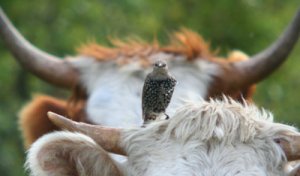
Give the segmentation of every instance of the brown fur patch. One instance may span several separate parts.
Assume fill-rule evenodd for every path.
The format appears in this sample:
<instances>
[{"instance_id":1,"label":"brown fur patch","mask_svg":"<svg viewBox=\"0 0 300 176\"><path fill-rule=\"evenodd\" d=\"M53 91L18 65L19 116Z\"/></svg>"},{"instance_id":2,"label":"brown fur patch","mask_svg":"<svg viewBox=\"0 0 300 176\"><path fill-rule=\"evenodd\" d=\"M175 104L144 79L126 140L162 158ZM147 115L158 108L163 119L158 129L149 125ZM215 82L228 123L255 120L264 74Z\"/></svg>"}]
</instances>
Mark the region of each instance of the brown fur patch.
<instances>
[{"instance_id":1,"label":"brown fur patch","mask_svg":"<svg viewBox=\"0 0 300 176\"><path fill-rule=\"evenodd\" d=\"M216 77L210 87L208 93L208 98L218 98L222 99L223 95L224 94L231 97L236 100L242 102L245 100L249 102L252 102L252 97L256 89L256 85L254 84L245 88L241 89L233 89L231 85L224 84L220 79ZM221 64L230 63L248 60L249 56L240 51L233 51L231 52L230 52L227 58L228 59L220 58L214 58L214 61L219 63ZM222 73L226 75L226 72Z\"/></svg>"},{"instance_id":2,"label":"brown fur patch","mask_svg":"<svg viewBox=\"0 0 300 176\"><path fill-rule=\"evenodd\" d=\"M77 85L72 89L72 93L71 95L67 101L67 114L71 119L76 121L87 122L86 117L85 111L84 109L86 105L87 95L85 90L78 85Z\"/></svg>"},{"instance_id":3,"label":"brown fur patch","mask_svg":"<svg viewBox=\"0 0 300 176\"><path fill-rule=\"evenodd\" d=\"M256 89L256 85L254 84L244 89L239 92L232 93L230 96L238 101L243 102L245 98L248 102L250 102L252 101L252 97ZM233 51L229 54L228 61L231 62L237 62L247 60L250 58L247 55L242 52L238 51Z\"/></svg>"},{"instance_id":4,"label":"brown fur patch","mask_svg":"<svg viewBox=\"0 0 300 176\"><path fill-rule=\"evenodd\" d=\"M249 56L248 56L244 53L240 51L236 51L238 50L234 51L233 51L229 53L228 60L230 62L235 62L244 61L249 59Z\"/></svg>"},{"instance_id":5,"label":"brown fur patch","mask_svg":"<svg viewBox=\"0 0 300 176\"><path fill-rule=\"evenodd\" d=\"M34 97L32 101L22 108L19 114L19 121L21 129L23 135L25 148L29 148L32 143L40 137L45 134L59 129L48 119L47 112L51 111L61 115L68 116L67 103L66 101L43 95L39 95ZM72 119L76 121L84 121L82 118L82 113L73 111ZM83 108L84 108L84 106L80 106Z\"/></svg>"},{"instance_id":6,"label":"brown fur patch","mask_svg":"<svg viewBox=\"0 0 300 176\"><path fill-rule=\"evenodd\" d=\"M111 40L113 47L111 48L96 44L95 41L82 46L78 50L79 54L95 58L101 61L104 61L117 59L116 62L120 64L125 64L131 61L135 61L142 62L142 64L149 64L148 56L155 53L160 52L172 53L177 55L183 55L187 57L187 60L193 60L198 58L209 59L215 55L210 50L209 44L198 34L190 30L186 29L182 29L180 32L176 32L171 35L169 44L165 46L160 46L158 42L155 40L151 43L147 43L141 40L137 39L130 39L125 42L120 40Z\"/></svg>"}]
</instances>

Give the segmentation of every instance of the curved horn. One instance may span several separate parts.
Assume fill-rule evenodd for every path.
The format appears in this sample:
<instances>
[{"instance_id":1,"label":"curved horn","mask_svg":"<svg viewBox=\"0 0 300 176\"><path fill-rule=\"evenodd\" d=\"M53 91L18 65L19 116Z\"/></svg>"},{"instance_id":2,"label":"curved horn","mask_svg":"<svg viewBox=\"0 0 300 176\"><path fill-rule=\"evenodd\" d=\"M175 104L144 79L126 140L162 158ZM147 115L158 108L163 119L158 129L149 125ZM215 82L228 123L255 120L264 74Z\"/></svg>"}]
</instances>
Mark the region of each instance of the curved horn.
<instances>
[{"instance_id":1,"label":"curved horn","mask_svg":"<svg viewBox=\"0 0 300 176\"><path fill-rule=\"evenodd\" d=\"M37 76L46 81L55 85L63 87L72 87L77 80L78 74L76 70L72 66L69 61L65 60L61 60L61 59L57 57L44 52L40 50L32 45L25 39L21 35L15 28L8 19L0 6L0 34L5 44L14 56L19 63L25 68Z\"/></svg>"},{"instance_id":2,"label":"curved horn","mask_svg":"<svg viewBox=\"0 0 300 176\"><path fill-rule=\"evenodd\" d=\"M48 112L48 116L51 121L57 126L61 128L66 130L80 132L92 138L93 139L102 147L107 151L118 154L122 155L126 155L126 152L121 148L124 148L120 146L120 136L122 131L121 129L105 127L94 125L84 124L86 123L75 122L64 117L60 115L56 114L52 112Z\"/></svg>"},{"instance_id":3,"label":"curved horn","mask_svg":"<svg viewBox=\"0 0 300 176\"><path fill-rule=\"evenodd\" d=\"M252 84L258 82L268 76L284 62L295 45L299 37L300 29L300 9L299 9L294 18L286 29L280 37L270 46L264 50L257 54L252 57L248 60L237 62L232 62L224 65L224 71L226 74L221 75L221 79L228 83L229 82L233 87L238 88L247 87Z\"/></svg>"}]
</instances>

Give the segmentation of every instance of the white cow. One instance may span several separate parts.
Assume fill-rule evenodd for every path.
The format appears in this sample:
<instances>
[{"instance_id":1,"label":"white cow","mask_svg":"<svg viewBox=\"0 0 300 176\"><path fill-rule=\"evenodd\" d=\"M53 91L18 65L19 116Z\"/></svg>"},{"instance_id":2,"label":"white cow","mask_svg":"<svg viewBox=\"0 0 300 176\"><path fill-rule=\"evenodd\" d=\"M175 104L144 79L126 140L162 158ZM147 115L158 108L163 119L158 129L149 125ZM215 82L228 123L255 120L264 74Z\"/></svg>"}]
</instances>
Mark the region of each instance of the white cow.
<instances>
[{"instance_id":1,"label":"white cow","mask_svg":"<svg viewBox=\"0 0 300 176\"><path fill-rule=\"evenodd\" d=\"M57 176L67 175L94 176L100 175L107 176L121 175L140 176L173 176L177 175L210 176L257 176L287 176L296 175L297 167L293 169L288 166L288 160L299 159L300 149L300 135L294 127L274 122L272 114L264 110L260 110L253 105L242 105L225 97L224 101L194 102L189 103L179 108L171 119L155 122L144 128L120 129L95 126L74 122L52 113L49 113L50 118L58 125L64 128L82 133L62 132L56 132L43 136L33 144L28 153L27 166L33 176L44 176L48 175ZM128 161L121 164L109 157L106 151L127 155Z\"/></svg>"}]
</instances>

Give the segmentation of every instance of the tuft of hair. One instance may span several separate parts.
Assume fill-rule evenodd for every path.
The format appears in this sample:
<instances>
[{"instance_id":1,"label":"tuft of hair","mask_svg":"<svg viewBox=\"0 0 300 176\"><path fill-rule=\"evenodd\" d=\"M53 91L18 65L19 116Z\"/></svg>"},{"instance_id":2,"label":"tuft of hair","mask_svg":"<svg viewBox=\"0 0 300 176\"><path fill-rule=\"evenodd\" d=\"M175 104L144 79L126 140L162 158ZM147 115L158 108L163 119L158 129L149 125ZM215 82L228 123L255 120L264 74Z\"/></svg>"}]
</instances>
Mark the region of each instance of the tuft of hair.
<instances>
[{"instance_id":1,"label":"tuft of hair","mask_svg":"<svg viewBox=\"0 0 300 176\"><path fill-rule=\"evenodd\" d=\"M249 56L244 53L243 52L238 50L233 50L235 51L231 51L228 56L228 61L233 62L244 61L249 59Z\"/></svg>"},{"instance_id":2,"label":"tuft of hair","mask_svg":"<svg viewBox=\"0 0 300 176\"><path fill-rule=\"evenodd\" d=\"M63 132L55 132L50 134L45 135L35 142L31 147L27 154L27 158L25 166L30 172L30 176L49 176L47 175L59 176L63 175L66 176L83 175L96 176L100 175L107 176L117 176L121 175L119 170L117 166L106 152L89 137L85 135L79 133Z\"/></svg>"},{"instance_id":3,"label":"tuft of hair","mask_svg":"<svg viewBox=\"0 0 300 176\"><path fill-rule=\"evenodd\" d=\"M211 51L208 43L198 34L192 31L185 28L183 28L178 32L174 32L170 37L170 42L165 46L160 46L156 39L151 43L144 42L143 40L134 38L128 39L127 41L123 41L115 39L112 39L111 42L114 46L112 48L106 47L93 42L83 45L76 50L80 53L79 54L95 58L101 61L115 60L120 64L125 64L132 61L136 61L140 62L144 65L150 65L149 56L156 53L160 52L164 52L176 55L182 55L186 56L187 60L192 60L200 58L205 59L210 59L214 56L214 52ZM136 60L137 57L140 60Z\"/></svg>"},{"instance_id":4,"label":"tuft of hair","mask_svg":"<svg viewBox=\"0 0 300 176\"><path fill-rule=\"evenodd\" d=\"M273 117L272 113L264 109L260 109L253 104L249 104L245 101L242 103L236 101L230 98L224 97L222 100L216 100L210 99L210 101L202 100L198 102L188 102L182 107L177 110L174 116L170 120L161 122L153 123L143 130L148 131L154 131L158 130L162 133L161 137L168 139L171 137L180 141L185 141L189 139L191 135L195 136L202 141L206 141L214 139L231 143L237 140L243 142L248 142L254 139L258 135L267 137L267 136L271 137L283 131L296 131L296 128L282 124L273 122ZM152 134L151 132L147 133L145 131L145 135ZM165 129L162 132L161 129Z\"/></svg>"},{"instance_id":5,"label":"tuft of hair","mask_svg":"<svg viewBox=\"0 0 300 176\"><path fill-rule=\"evenodd\" d=\"M273 140L279 138L283 132L290 132L295 133L296 129L290 126L273 122L273 117L271 113L265 110L260 110L256 106L245 103L241 104L229 98L223 98L224 100L214 100L188 103L177 111L173 118L167 121L153 123L141 130L129 130L124 136L124 144L128 153L129 161L133 166L131 172L137 175L144 173L147 175L155 174L152 169L160 167L154 162L159 158L163 158L160 165L167 164L170 170L168 174L177 173L192 175L219 175L240 173L246 175L251 173L255 175L260 175L267 170L276 175L280 175L284 173L283 167L287 162L284 154L279 145ZM159 168L156 173L163 172Z\"/></svg>"},{"instance_id":6,"label":"tuft of hair","mask_svg":"<svg viewBox=\"0 0 300 176\"><path fill-rule=\"evenodd\" d=\"M194 102L187 103L186 105L179 109L174 117L175 120L171 120L166 131L167 136L174 135L173 137L183 140L189 139L189 135L198 135L199 139L205 141L212 139L216 139L227 143L227 142L231 143L237 140L243 142L249 142L258 136L263 137L271 137L283 131L297 131L294 127L273 122L273 117L272 113L264 109L260 109L253 104L249 104L245 101L242 103L236 101L230 98L223 96L222 100L218 100L210 99L210 101Z\"/></svg>"}]
</instances>

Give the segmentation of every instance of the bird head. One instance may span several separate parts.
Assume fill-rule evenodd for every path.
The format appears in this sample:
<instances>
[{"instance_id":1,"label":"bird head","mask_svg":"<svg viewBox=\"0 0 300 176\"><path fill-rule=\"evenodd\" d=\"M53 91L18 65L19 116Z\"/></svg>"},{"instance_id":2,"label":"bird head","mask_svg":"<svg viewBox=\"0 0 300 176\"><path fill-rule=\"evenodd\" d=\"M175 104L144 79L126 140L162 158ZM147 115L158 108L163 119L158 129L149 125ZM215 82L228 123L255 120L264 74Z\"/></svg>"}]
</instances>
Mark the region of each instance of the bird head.
<instances>
[{"instance_id":1,"label":"bird head","mask_svg":"<svg viewBox=\"0 0 300 176\"><path fill-rule=\"evenodd\" d=\"M168 69L167 66L166 62L164 61L159 60L157 61L153 64L153 71L157 73L166 73Z\"/></svg>"}]
</instances>

